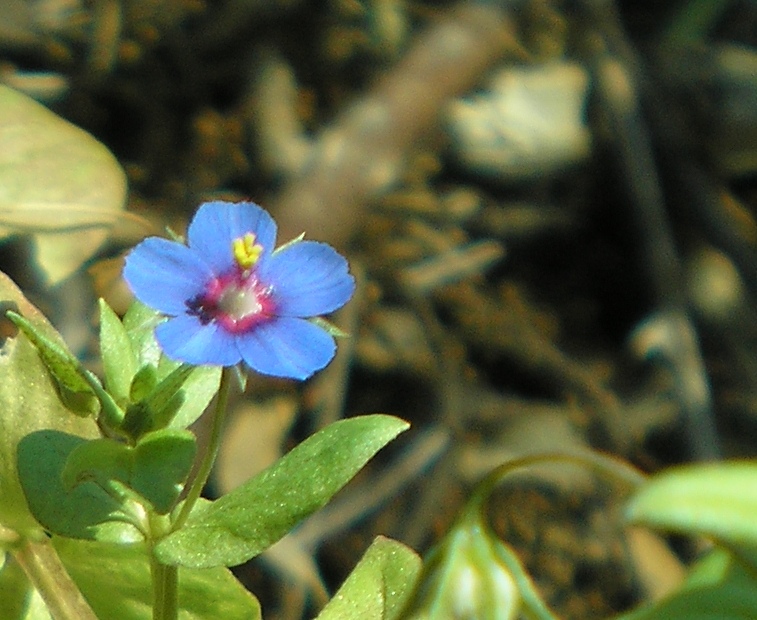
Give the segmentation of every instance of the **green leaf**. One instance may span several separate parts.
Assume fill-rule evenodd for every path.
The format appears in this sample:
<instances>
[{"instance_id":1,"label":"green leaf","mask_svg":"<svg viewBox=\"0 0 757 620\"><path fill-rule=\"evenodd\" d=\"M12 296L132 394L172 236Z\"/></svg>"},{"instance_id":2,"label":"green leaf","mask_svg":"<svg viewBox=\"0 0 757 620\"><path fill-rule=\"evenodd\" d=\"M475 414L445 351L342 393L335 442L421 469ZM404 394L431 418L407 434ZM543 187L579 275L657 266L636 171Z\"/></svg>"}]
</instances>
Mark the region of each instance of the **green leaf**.
<instances>
[{"instance_id":1,"label":"green leaf","mask_svg":"<svg viewBox=\"0 0 757 620\"><path fill-rule=\"evenodd\" d=\"M179 362L171 360L161 354L161 350L154 336L155 327L163 320L160 314L139 302L134 302L124 317L123 323L141 366L132 386L132 400L136 401L146 397L144 389L147 385L138 385L137 376L141 382L149 378L140 376L149 372L143 367L149 365L156 368L156 381L163 381L181 366ZM186 428L199 418L217 392L220 384L221 367L201 366L194 368L181 384L181 398L175 411L165 410L160 416L164 421L169 418L168 427L177 429Z\"/></svg>"},{"instance_id":2,"label":"green leaf","mask_svg":"<svg viewBox=\"0 0 757 620\"><path fill-rule=\"evenodd\" d=\"M684 534L709 536L735 550L745 547L757 551L757 462L733 462L693 465L671 469L654 477L644 484L627 506L626 513L629 520L657 529Z\"/></svg>"},{"instance_id":3,"label":"green leaf","mask_svg":"<svg viewBox=\"0 0 757 620\"><path fill-rule=\"evenodd\" d=\"M82 483L91 481L107 489L107 482L111 480L125 481L129 479L131 475L133 458L132 449L120 442L109 438L102 438L80 443L69 453L60 477L66 491L70 492Z\"/></svg>"},{"instance_id":4,"label":"green leaf","mask_svg":"<svg viewBox=\"0 0 757 620\"><path fill-rule=\"evenodd\" d=\"M194 434L185 430L164 429L147 434L141 438L135 449L134 467L131 481L129 486L152 503L158 513L165 514L171 510L180 493L192 467L196 452L196 440Z\"/></svg>"},{"instance_id":5,"label":"green leaf","mask_svg":"<svg viewBox=\"0 0 757 620\"><path fill-rule=\"evenodd\" d=\"M20 482L17 466L17 447L23 437L39 429L55 429L83 437L96 437L100 435L96 423L90 418L79 418L72 415L61 403L54 383L37 350L27 338L19 334L5 339L0 350L0 448L0 524L23 533L26 529L38 532L40 527L30 511ZM0 306L4 309L13 308L21 314L41 333L49 340L61 340L59 336L38 310L31 305L8 277L0 272ZM43 452L42 460L49 458Z\"/></svg>"},{"instance_id":6,"label":"green leaf","mask_svg":"<svg viewBox=\"0 0 757 620\"><path fill-rule=\"evenodd\" d=\"M192 365L181 364L155 385L149 393L127 409L122 428L131 437L136 439L148 432L164 428L170 423L185 400L185 395L182 387L194 369ZM133 385L131 391L133 395L140 393L154 375L147 370L153 366L147 365L142 367L141 372L138 376L142 385ZM154 377L157 382L159 376L156 369Z\"/></svg>"},{"instance_id":7,"label":"green leaf","mask_svg":"<svg viewBox=\"0 0 757 620\"><path fill-rule=\"evenodd\" d=\"M220 384L222 368L213 366L201 366L194 369L182 386L183 400L168 424L168 428L180 429L189 427L200 417L218 391Z\"/></svg>"},{"instance_id":8,"label":"green leaf","mask_svg":"<svg viewBox=\"0 0 757 620\"><path fill-rule=\"evenodd\" d=\"M193 511L183 528L169 535L156 546L156 555L164 563L193 567L230 566L239 564L257 555L282 537L303 519L320 508L359 471L376 452L408 427L407 423L391 416L372 415L341 420L327 427L309 438L267 469L204 509Z\"/></svg>"},{"instance_id":9,"label":"green leaf","mask_svg":"<svg viewBox=\"0 0 757 620\"><path fill-rule=\"evenodd\" d=\"M399 542L379 536L374 541L337 593L318 615L316 620L395 620L406 605L413 591L421 570L421 559L414 551Z\"/></svg>"},{"instance_id":10,"label":"green leaf","mask_svg":"<svg viewBox=\"0 0 757 620\"><path fill-rule=\"evenodd\" d=\"M100 349L105 377L105 385L107 389L121 407L125 407L129 401L132 381L137 370L137 359L132 348L127 332L119 318L103 299L100 299Z\"/></svg>"},{"instance_id":11,"label":"green leaf","mask_svg":"<svg viewBox=\"0 0 757 620\"><path fill-rule=\"evenodd\" d=\"M84 443L76 447L70 454L61 475L64 486L70 490L89 480L96 482L104 488L109 480L116 480L134 491L150 503L159 514L165 514L169 512L178 498L193 463L196 450L196 439L190 431L165 429L148 434L141 438L135 448L110 439L100 439Z\"/></svg>"},{"instance_id":12,"label":"green leaf","mask_svg":"<svg viewBox=\"0 0 757 620\"><path fill-rule=\"evenodd\" d=\"M133 379L130 389L129 397L132 402L138 402L144 400L156 387L158 380L157 369L154 365L147 363L137 371Z\"/></svg>"},{"instance_id":13,"label":"green leaf","mask_svg":"<svg viewBox=\"0 0 757 620\"><path fill-rule=\"evenodd\" d=\"M161 379L149 394L130 406L127 410L122 429L132 437L137 438L147 432L164 428L183 429L192 424L203 412L218 390L220 383L221 367L197 367L181 364L175 366L171 364L161 364L159 370L152 374L150 365L144 366L135 377L135 383L132 387L132 396L141 393L143 386L136 386L137 378L144 382L145 388L154 376L155 380L169 368L175 368Z\"/></svg>"},{"instance_id":14,"label":"green leaf","mask_svg":"<svg viewBox=\"0 0 757 620\"><path fill-rule=\"evenodd\" d=\"M7 316L24 334L35 346L42 360L57 383L61 400L66 407L75 414L82 416L94 415L99 409L99 403L91 387L81 375L81 364L69 350L60 338L49 338L42 329L38 329L33 323L15 312L8 312Z\"/></svg>"},{"instance_id":15,"label":"green leaf","mask_svg":"<svg viewBox=\"0 0 757 620\"><path fill-rule=\"evenodd\" d=\"M154 335L155 327L164 319L157 311L135 300L127 311L123 318L123 324L140 367L146 364L151 364L157 368L161 355L161 351Z\"/></svg>"},{"instance_id":16,"label":"green leaf","mask_svg":"<svg viewBox=\"0 0 757 620\"><path fill-rule=\"evenodd\" d=\"M134 527L125 523L122 509L129 509L93 482L82 483L70 491L64 486L61 475L70 454L79 447L91 443L83 438L53 430L40 430L23 437L18 446L18 473L30 509L38 521L50 532L74 538L125 541L140 540L141 536Z\"/></svg>"},{"instance_id":17,"label":"green leaf","mask_svg":"<svg viewBox=\"0 0 757 620\"><path fill-rule=\"evenodd\" d=\"M172 420L186 399L185 395L182 389L195 367L187 364L181 364L159 382L155 388L144 401L151 413L151 429L155 430L166 427Z\"/></svg>"},{"instance_id":18,"label":"green leaf","mask_svg":"<svg viewBox=\"0 0 757 620\"><path fill-rule=\"evenodd\" d=\"M675 591L661 600L616 617L615 620L752 620L757 617L757 575L749 570L725 549L715 549L695 565L683 585Z\"/></svg>"},{"instance_id":19,"label":"green leaf","mask_svg":"<svg viewBox=\"0 0 757 620\"><path fill-rule=\"evenodd\" d=\"M152 616L152 589L147 551L142 545L120 545L97 542L80 541L54 537L53 543L66 568L99 618L125 620L150 620ZM184 569L178 571L179 620L259 620L261 616L259 603L234 577L228 569L218 567L204 570Z\"/></svg>"},{"instance_id":20,"label":"green leaf","mask_svg":"<svg viewBox=\"0 0 757 620\"><path fill-rule=\"evenodd\" d=\"M49 284L55 284L70 275L92 256L109 235L109 229L121 219L126 195L125 175L113 155L89 134L61 118L34 100L0 84L0 239L16 234L31 234L37 249L37 261Z\"/></svg>"}]
</instances>

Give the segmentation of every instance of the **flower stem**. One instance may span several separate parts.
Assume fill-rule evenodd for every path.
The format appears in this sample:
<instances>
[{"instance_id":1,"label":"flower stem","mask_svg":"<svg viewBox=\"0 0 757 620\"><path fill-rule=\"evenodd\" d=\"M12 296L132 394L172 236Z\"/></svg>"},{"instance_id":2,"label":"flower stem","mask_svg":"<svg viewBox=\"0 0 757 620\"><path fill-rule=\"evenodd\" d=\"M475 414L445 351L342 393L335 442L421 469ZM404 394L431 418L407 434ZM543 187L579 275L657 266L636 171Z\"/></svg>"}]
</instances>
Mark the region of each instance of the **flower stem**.
<instances>
[{"instance_id":1,"label":"flower stem","mask_svg":"<svg viewBox=\"0 0 757 620\"><path fill-rule=\"evenodd\" d=\"M173 524L171 531L175 531L181 528L185 523L209 478L218 453L224 421L226 416L229 395L233 374L233 367L224 367L222 374L218 396L212 422L211 432L207 448L179 514Z\"/></svg>"},{"instance_id":2,"label":"flower stem","mask_svg":"<svg viewBox=\"0 0 757 620\"><path fill-rule=\"evenodd\" d=\"M178 568L175 566L171 566L163 564L153 557L151 560L151 571L153 590L153 620L176 620L178 616Z\"/></svg>"},{"instance_id":3,"label":"flower stem","mask_svg":"<svg viewBox=\"0 0 757 620\"><path fill-rule=\"evenodd\" d=\"M66 570L52 544L47 540L36 542L26 539L10 549L12 555L41 595L47 606L51 616L56 620L97 620L97 617Z\"/></svg>"}]
</instances>

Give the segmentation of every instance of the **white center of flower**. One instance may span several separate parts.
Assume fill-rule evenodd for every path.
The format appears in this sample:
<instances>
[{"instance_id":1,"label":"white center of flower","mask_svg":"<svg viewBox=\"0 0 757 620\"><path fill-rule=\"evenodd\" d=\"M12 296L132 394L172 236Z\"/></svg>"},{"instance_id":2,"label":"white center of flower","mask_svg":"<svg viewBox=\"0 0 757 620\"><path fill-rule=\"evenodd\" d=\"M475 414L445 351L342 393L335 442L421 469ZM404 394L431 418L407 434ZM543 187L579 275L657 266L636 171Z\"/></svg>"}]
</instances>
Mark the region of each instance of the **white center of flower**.
<instances>
[{"instance_id":1,"label":"white center of flower","mask_svg":"<svg viewBox=\"0 0 757 620\"><path fill-rule=\"evenodd\" d=\"M224 313L236 319L241 319L247 316L259 314L263 311L263 306L257 292L251 288L231 286L223 292L218 301L218 308Z\"/></svg>"}]
</instances>

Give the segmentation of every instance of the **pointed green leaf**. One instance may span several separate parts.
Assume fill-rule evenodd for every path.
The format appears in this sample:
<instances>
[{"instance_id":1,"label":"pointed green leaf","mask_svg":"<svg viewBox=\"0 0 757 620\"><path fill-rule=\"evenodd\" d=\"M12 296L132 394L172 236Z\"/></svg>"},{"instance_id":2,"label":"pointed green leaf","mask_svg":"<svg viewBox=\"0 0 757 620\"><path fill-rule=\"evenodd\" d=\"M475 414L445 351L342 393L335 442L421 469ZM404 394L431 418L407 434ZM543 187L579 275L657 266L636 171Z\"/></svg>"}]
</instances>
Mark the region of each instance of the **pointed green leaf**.
<instances>
[{"instance_id":1,"label":"pointed green leaf","mask_svg":"<svg viewBox=\"0 0 757 620\"><path fill-rule=\"evenodd\" d=\"M183 399L180 405L168 424L168 428L180 429L189 427L201 416L219 389L222 372L222 368L213 366L201 366L194 368L182 387Z\"/></svg>"},{"instance_id":2,"label":"pointed green leaf","mask_svg":"<svg viewBox=\"0 0 757 620\"><path fill-rule=\"evenodd\" d=\"M61 399L69 410L81 416L88 416L96 413L99 409L99 403L91 387L81 375L81 364L60 339L49 337L31 322L15 312L8 312L7 316L24 334L35 346L42 360L57 383Z\"/></svg>"},{"instance_id":3,"label":"pointed green leaf","mask_svg":"<svg viewBox=\"0 0 757 620\"><path fill-rule=\"evenodd\" d=\"M161 379L152 391L139 402L132 404L127 410L122 429L135 439L147 432L164 428L182 429L191 425L204 411L217 392L220 384L221 367L194 367L187 365L162 364L153 376L150 365L144 366L136 376L132 391L133 396L141 392L143 386L136 386L137 377L147 386L152 377L158 378L170 368L175 368Z\"/></svg>"},{"instance_id":4,"label":"pointed green leaf","mask_svg":"<svg viewBox=\"0 0 757 620\"><path fill-rule=\"evenodd\" d=\"M138 402L143 400L154 390L158 382L157 366L147 363L140 368L136 373L130 386L129 399L133 402Z\"/></svg>"},{"instance_id":5,"label":"pointed green leaf","mask_svg":"<svg viewBox=\"0 0 757 620\"><path fill-rule=\"evenodd\" d=\"M53 430L40 430L25 436L18 444L18 473L30 509L38 521L50 532L73 538L128 541L138 540L142 537L134 527L124 522L123 510L130 508L106 493L101 487L90 481L78 485L70 491L63 484L62 473L69 456L74 450L90 443L80 437Z\"/></svg>"},{"instance_id":6,"label":"pointed green leaf","mask_svg":"<svg viewBox=\"0 0 757 620\"><path fill-rule=\"evenodd\" d=\"M348 338L349 334L345 332L335 325L326 319L322 317L315 317L310 319L311 322L323 329L333 337L336 338Z\"/></svg>"},{"instance_id":7,"label":"pointed green leaf","mask_svg":"<svg viewBox=\"0 0 757 620\"><path fill-rule=\"evenodd\" d=\"M164 357L154 336L154 329L164 318L152 309L135 301L124 316L123 323L141 366L149 364L157 368L157 381L164 380L182 364ZM178 429L187 428L199 418L217 392L220 384L221 367L203 366L194 368L181 386L181 402L172 416L164 416L163 419L171 417L168 427ZM132 400L136 401L146 397L141 385L137 385L136 378L132 388ZM148 372L140 369L139 373Z\"/></svg>"},{"instance_id":8,"label":"pointed green leaf","mask_svg":"<svg viewBox=\"0 0 757 620\"><path fill-rule=\"evenodd\" d=\"M376 452L408 427L407 423L391 416L372 415L341 420L327 427L306 440L270 467L205 509L193 511L184 527L168 536L156 546L156 556L165 563L193 567L230 566L239 564L260 553L282 537L303 519L320 508L361 469Z\"/></svg>"},{"instance_id":9,"label":"pointed green leaf","mask_svg":"<svg viewBox=\"0 0 757 620\"><path fill-rule=\"evenodd\" d=\"M190 431L165 429L143 436L135 448L110 439L99 439L81 444L70 453L61 476L64 486L69 490L86 481L95 481L103 488L111 480L116 480L134 491L150 503L159 514L165 514L171 510L179 495L193 463L196 450L196 439Z\"/></svg>"},{"instance_id":10,"label":"pointed green leaf","mask_svg":"<svg viewBox=\"0 0 757 620\"><path fill-rule=\"evenodd\" d=\"M156 367L160 359L161 351L154 335L155 328L163 319L160 313L136 300L129 308L123 318L123 324L138 361L139 366L149 363Z\"/></svg>"},{"instance_id":11,"label":"pointed green leaf","mask_svg":"<svg viewBox=\"0 0 757 620\"><path fill-rule=\"evenodd\" d=\"M185 364L181 364L161 380L155 388L144 401L151 413L151 431L166 427L174 417L183 403L186 399L182 388L195 367Z\"/></svg>"},{"instance_id":12,"label":"pointed green leaf","mask_svg":"<svg viewBox=\"0 0 757 620\"><path fill-rule=\"evenodd\" d=\"M709 536L735 550L745 547L757 550L757 487L757 462L744 462L695 465L673 468L650 479L636 494L627 505L626 514L631 521L657 529L684 534Z\"/></svg>"},{"instance_id":13,"label":"pointed green leaf","mask_svg":"<svg viewBox=\"0 0 757 620\"><path fill-rule=\"evenodd\" d=\"M696 564L681 587L661 600L616 617L616 620L752 620L757 617L757 575L749 570L725 549L715 549Z\"/></svg>"},{"instance_id":14,"label":"pointed green leaf","mask_svg":"<svg viewBox=\"0 0 757 620\"><path fill-rule=\"evenodd\" d=\"M414 551L399 542L383 537L377 537L337 593L318 615L316 620L395 620L406 605L413 592L421 570L421 559Z\"/></svg>"},{"instance_id":15,"label":"pointed green leaf","mask_svg":"<svg viewBox=\"0 0 757 620\"><path fill-rule=\"evenodd\" d=\"M107 389L122 408L128 404L132 381L137 370L137 360L126 331L120 319L104 300L100 298L100 349L105 377L105 385Z\"/></svg>"},{"instance_id":16,"label":"pointed green leaf","mask_svg":"<svg viewBox=\"0 0 757 620\"><path fill-rule=\"evenodd\" d=\"M0 524L23 533L27 529L38 531L39 527L28 507L19 479L17 464L18 445L22 438L33 431L43 429L55 429L83 437L95 437L100 435L96 423L90 418L79 418L73 415L61 404L55 385L36 349L26 337L19 334L1 341L0 356L0 451ZM49 339L61 339L57 333L37 309L32 306L8 277L0 272L0 308L14 308ZM39 457L45 462L49 457L43 453Z\"/></svg>"},{"instance_id":17,"label":"pointed green leaf","mask_svg":"<svg viewBox=\"0 0 757 620\"><path fill-rule=\"evenodd\" d=\"M74 540L54 537L53 543L66 568L99 618L125 620L150 620L152 616L152 589L149 564L146 549L140 545L121 545ZM216 568L203 570L183 569L178 572L179 620L259 620L261 616L259 604L253 595L246 591L227 568Z\"/></svg>"}]
</instances>

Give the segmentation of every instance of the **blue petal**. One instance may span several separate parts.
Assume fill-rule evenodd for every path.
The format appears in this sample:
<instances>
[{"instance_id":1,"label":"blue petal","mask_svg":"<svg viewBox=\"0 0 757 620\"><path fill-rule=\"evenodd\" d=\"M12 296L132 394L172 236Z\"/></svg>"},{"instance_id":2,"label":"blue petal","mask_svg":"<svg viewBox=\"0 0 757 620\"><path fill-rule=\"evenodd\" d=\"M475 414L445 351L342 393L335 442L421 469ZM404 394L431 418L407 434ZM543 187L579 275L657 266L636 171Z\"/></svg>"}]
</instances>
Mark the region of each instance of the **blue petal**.
<instances>
[{"instance_id":1,"label":"blue petal","mask_svg":"<svg viewBox=\"0 0 757 620\"><path fill-rule=\"evenodd\" d=\"M276 223L266 211L254 203L233 203L217 201L201 205L189 226L187 235L189 247L200 254L219 275L229 270L235 264L232 251L232 241L251 232L255 234L258 242L264 249L264 254L271 252L275 245L276 235Z\"/></svg>"},{"instance_id":2,"label":"blue petal","mask_svg":"<svg viewBox=\"0 0 757 620\"><path fill-rule=\"evenodd\" d=\"M203 291L204 286L213 275L208 265L194 252L182 244L155 237L151 237L141 242L127 255L123 272L123 277L139 301L163 313L171 315L181 314L186 311L186 301L196 296Z\"/></svg>"},{"instance_id":3,"label":"blue petal","mask_svg":"<svg viewBox=\"0 0 757 620\"><path fill-rule=\"evenodd\" d=\"M157 341L167 356L172 359L194 365L232 366L241 360L241 355L236 345L235 337L227 332L216 323L202 324L196 317L188 315L182 315L158 325L155 332Z\"/></svg>"},{"instance_id":4,"label":"blue petal","mask_svg":"<svg viewBox=\"0 0 757 620\"><path fill-rule=\"evenodd\" d=\"M248 333L238 336L237 344L246 364L259 373L273 376L303 380L327 365L335 354L336 346L333 338L321 328L303 319L283 317L258 326Z\"/></svg>"},{"instance_id":5,"label":"blue petal","mask_svg":"<svg viewBox=\"0 0 757 620\"><path fill-rule=\"evenodd\" d=\"M277 312L280 316L301 317L317 316L331 312L345 304L353 294L355 287L355 280L348 272L347 260L327 244L310 241L302 241L283 248L275 253L261 267L259 273L262 281L273 287L274 296L277 304Z\"/></svg>"}]
</instances>

